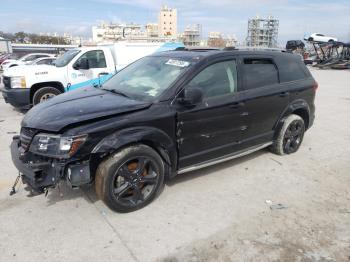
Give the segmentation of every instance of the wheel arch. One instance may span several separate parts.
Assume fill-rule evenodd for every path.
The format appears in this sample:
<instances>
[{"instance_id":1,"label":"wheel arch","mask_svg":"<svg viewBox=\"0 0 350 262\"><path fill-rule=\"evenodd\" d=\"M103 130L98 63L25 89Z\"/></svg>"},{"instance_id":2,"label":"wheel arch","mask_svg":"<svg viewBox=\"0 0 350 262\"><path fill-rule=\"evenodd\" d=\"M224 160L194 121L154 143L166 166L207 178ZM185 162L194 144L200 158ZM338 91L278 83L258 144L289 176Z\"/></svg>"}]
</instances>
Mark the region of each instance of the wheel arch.
<instances>
[{"instance_id":1,"label":"wheel arch","mask_svg":"<svg viewBox=\"0 0 350 262\"><path fill-rule=\"evenodd\" d=\"M176 174L177 162L177 156L176 145L173 140L163 131L159 129L151 127L134 127L118 131L104 138L94 147L92 151L92 155L99 158L103 157L104 158L126 147L137 144L143 144L148 146L155 150L161 157L167 165L169 167L166 171L166 177L172 177Z\"/></svg>"},{"instance_id":2,"label":"wheel arch","mask_svg":"<svg viewBox=\"0 0 350 262\"><path fill-rule=\"evenodd\" d=\"M301 117L304 121L306 131L309 127L310 121L310 108L308 104L305 100L301 99L298 99L289 104L285 110L284 110L279 119L276 123L274 128L275 132L275 138L278 133L278 132L282 127L283 124L286 117L292 114L295 114Z\"/></svg>"},{"instance_id":3,"label":"wheel arch","mask_svg":"<svg viewBox=\"0 0 350 262\"><path fill-rule=\"evenodd\" d=\"M33 103L33 99L35 92L44 87L53 87L57 89L62 93L64 93L65 90L63 84L60 82L56 81L53 81L49 82L45 82L37 83L31 86L30 91L30 103Z\"/></svg>"}]
</instances>

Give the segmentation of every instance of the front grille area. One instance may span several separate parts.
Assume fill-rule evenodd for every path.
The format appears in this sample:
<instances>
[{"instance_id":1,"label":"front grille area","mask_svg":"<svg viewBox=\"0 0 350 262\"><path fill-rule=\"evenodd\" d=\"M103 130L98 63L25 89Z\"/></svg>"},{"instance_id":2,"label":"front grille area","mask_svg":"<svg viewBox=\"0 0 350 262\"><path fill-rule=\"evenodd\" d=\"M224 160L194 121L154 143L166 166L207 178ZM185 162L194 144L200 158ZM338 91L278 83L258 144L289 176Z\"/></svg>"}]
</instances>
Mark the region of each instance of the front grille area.
<instances>
[{"instance_id":1,"label":"front grille area","mask_svg":"<svg viewBox=\"0 0 350 262\"><path fill-rule=\"evenodd\" d=\"M25 128L21 128L20 137L20 146L26 151L28 150L33 137L35 136L36 130L35 129Z\"/></svg>"},{"instance_id":2,"label":"front grille area","mask_svg":"<svg viewBox=\"0 0 350 262\"><path fill-rule=\"evenodd\" d=\"M11 89L11 82L10 77L4 76L3 77L3 83L5 88L7 89Z\"/></svg>"}]
</instances>

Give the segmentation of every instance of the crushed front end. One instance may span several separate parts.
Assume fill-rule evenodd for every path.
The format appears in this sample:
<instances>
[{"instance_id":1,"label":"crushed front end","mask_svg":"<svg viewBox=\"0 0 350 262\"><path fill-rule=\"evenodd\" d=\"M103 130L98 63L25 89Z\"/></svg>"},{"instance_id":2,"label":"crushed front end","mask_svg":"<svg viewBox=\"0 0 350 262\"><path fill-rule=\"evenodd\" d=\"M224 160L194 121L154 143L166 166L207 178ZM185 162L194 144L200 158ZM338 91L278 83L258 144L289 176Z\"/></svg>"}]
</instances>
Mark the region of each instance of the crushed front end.
<instances>
[{"instance_id":1,"label":"crushed front end","mask_svg":"<svg viewBox=\"0 0 350 262\"><path fill-rule=\"evenodd\" d=\"M13 162L20 174L23 183L28 185L31 191L37 194L44 193L49 188L53 188L59 183L61 179L66 179L69 185L74 186L79 186L91 182L89 159L79 159L72 157L79 149L85 141L87 136L83 135L77 136L65 137L61 135L43 133L33 129L22 127L20 136L14 136L11 145L11 153Z\"/></svg>"}]
</instances>

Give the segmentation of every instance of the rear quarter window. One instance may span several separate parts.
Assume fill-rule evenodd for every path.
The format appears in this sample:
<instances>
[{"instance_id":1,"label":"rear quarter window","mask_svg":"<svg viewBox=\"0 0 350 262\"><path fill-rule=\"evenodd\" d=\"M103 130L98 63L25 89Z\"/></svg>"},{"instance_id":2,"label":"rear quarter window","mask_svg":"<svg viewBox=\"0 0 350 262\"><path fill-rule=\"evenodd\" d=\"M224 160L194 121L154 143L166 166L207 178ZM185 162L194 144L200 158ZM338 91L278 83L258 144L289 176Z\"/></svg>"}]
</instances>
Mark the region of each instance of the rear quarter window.
<instances>
[{"instance_id":1,"label":"rear quarter window","mask_svg":"<svg viewBox=\"0 0 350 262\"><path fill-rule=\"evenodd\" d=\"M310 76L310 74L308 70L299 56L294 55L290 57L285 57L283 56L276 58L280 74L280 81L283 82L289 82L304 79Z\"/></svg>"},{"instance_id":2,"label":"rear quarter window","mask_svg":"<svg viewBox=\"0 0 350 262\"><path fill-rule=\"evenodd\" d=\"M280 83L279 80L278 72L277 68L273 60L269 58L243 58L243 75L244 89L252 89Z\"/></svg>"}]
</instances>

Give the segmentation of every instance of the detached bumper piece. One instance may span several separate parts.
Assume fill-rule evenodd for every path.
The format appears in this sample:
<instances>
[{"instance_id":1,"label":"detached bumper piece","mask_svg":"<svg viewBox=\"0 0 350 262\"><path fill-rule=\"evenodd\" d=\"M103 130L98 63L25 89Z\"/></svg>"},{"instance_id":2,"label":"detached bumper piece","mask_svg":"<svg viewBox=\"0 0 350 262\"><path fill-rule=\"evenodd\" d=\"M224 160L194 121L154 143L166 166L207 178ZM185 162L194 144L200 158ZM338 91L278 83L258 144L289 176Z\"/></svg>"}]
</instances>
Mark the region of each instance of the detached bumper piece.
<instances>
[{"instance_id":1,"label":"detached bumper piece","mask_svg":"<svg viewBox=\"0 0 350 262\"><path fill-rule=\"evenodd\" d=\"M28 185L31 191L36 194L44 193L49 188L54 188L60 181L62 179L66 177L68 184L73 187L80 186L91 182L90 167L88 160L83 163L74 163L72 164L61 161L57 159L45 158L43 157L24 150L20 142L19 136L15 136L12 141L11 148L12 161L20 173L21 177L23 183ZM65 172L68 173L66 176Z\"/></svg>"}]
</instances>

